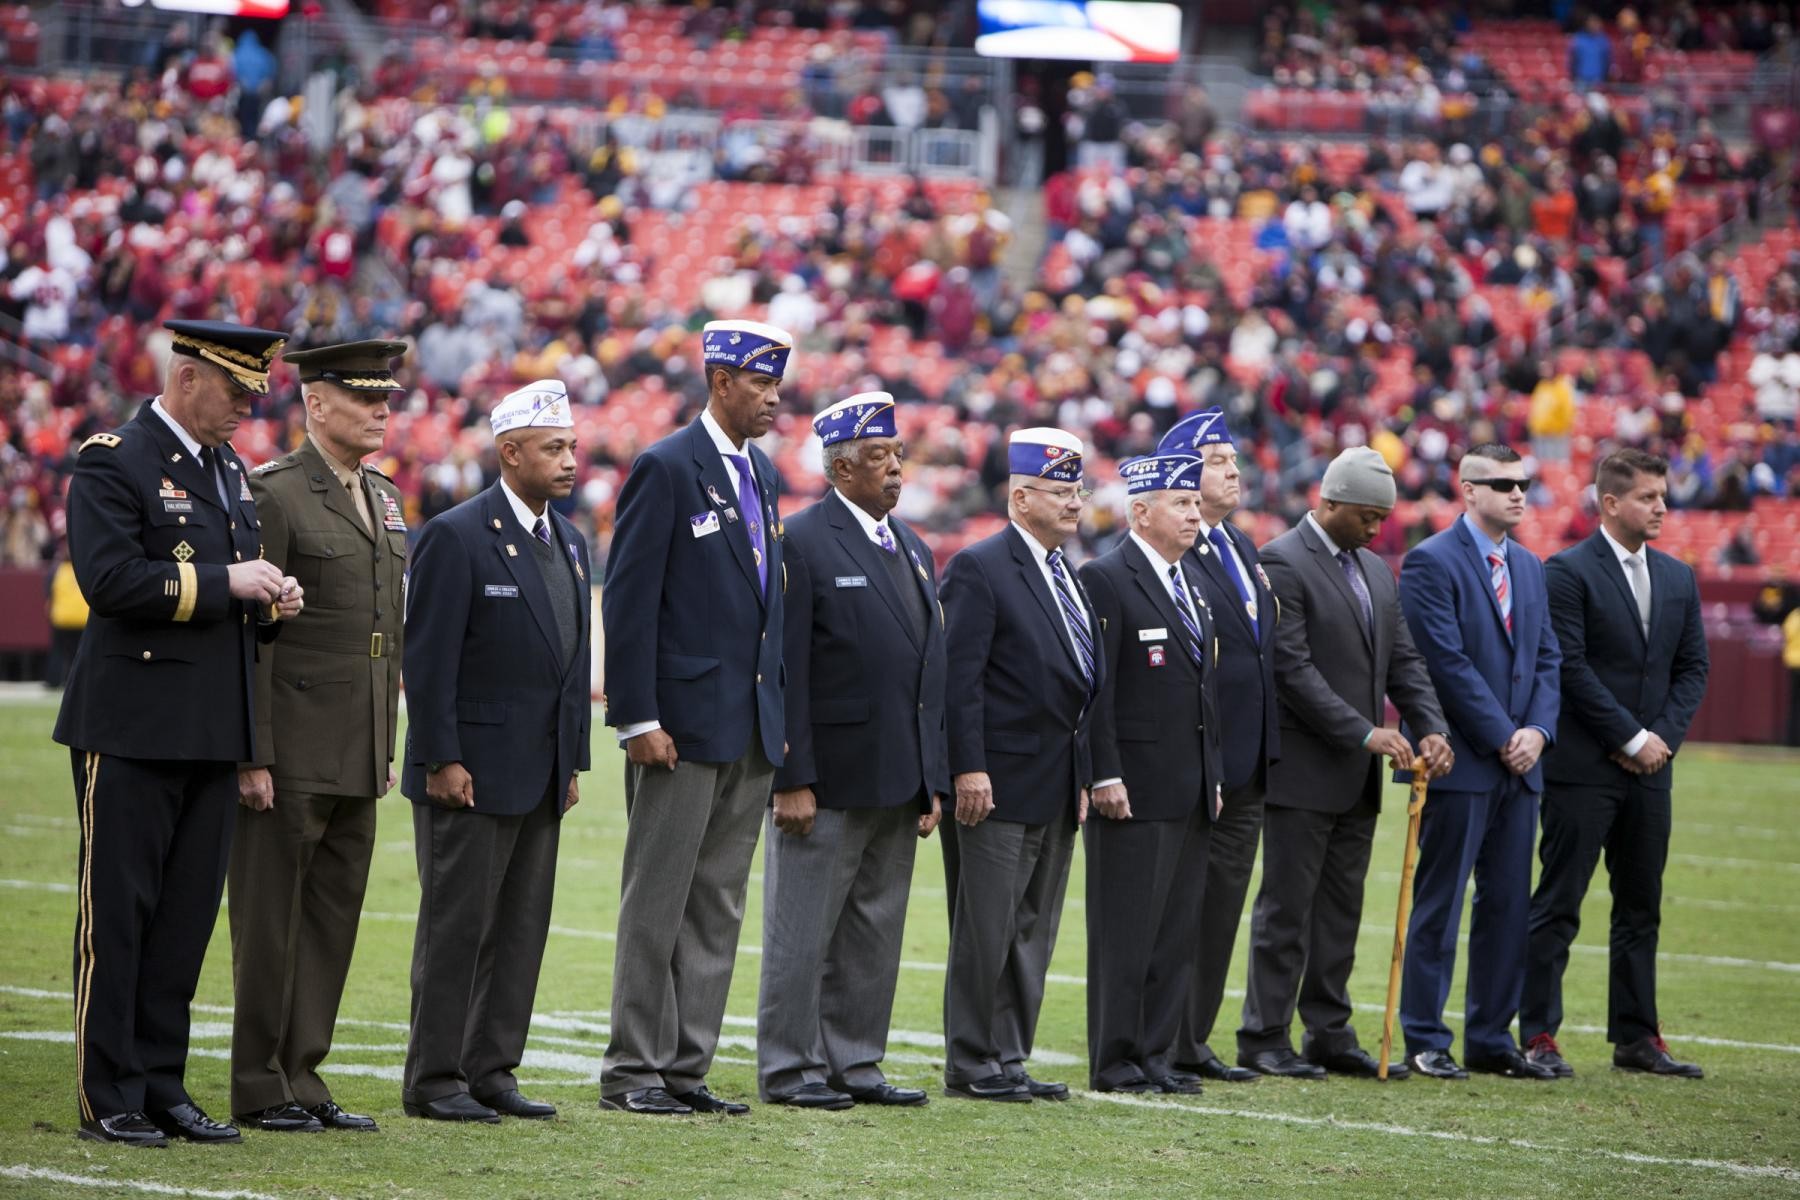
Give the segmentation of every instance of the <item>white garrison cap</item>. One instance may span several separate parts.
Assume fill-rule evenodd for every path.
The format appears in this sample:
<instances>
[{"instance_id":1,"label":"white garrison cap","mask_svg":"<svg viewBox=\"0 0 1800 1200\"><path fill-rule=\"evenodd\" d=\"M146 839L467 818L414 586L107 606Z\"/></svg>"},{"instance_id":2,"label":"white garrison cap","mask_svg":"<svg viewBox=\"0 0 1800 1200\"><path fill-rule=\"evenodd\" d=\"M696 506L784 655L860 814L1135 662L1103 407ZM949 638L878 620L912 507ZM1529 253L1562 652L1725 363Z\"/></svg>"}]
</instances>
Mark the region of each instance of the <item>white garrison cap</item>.
<instances>
[{"instance_id":1,"label":"white garrison cap","mask_svg":"<svg viewBox=\"0 0 1800 1200\"><path fill-rule=\"evenodd\" d=\"M572 407L562 380L548 379L534 382L504 397L495 407L490 415L492 430L496 436L515 429L531 427L569 428L573 426Z\"/></svg>"}]
</instances>

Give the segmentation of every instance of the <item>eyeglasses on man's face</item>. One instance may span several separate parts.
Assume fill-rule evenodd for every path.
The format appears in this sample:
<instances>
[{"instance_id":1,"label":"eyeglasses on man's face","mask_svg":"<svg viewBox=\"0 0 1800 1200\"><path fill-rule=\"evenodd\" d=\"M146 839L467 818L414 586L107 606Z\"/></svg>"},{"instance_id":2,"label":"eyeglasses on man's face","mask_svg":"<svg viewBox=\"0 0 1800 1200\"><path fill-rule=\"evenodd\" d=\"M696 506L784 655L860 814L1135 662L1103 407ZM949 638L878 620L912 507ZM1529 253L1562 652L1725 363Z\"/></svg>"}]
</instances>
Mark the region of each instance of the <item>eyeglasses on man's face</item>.
<instances>
[{"instance_id":1,"label":"eyeglasses on man's face","mask_svg":"<svg viewBox=\"0 0 1800 1200\"><path fill-rule=\"evenodd\" d=\"M1019 486L1025 489L1040 492L1053 497L1060 503L1065 504L1075 501L1084 503L1090 499L1093 494L1092 490L1084 488L1069 489L1049 488L1026 484Z\"/></svg>"}]
</instances>

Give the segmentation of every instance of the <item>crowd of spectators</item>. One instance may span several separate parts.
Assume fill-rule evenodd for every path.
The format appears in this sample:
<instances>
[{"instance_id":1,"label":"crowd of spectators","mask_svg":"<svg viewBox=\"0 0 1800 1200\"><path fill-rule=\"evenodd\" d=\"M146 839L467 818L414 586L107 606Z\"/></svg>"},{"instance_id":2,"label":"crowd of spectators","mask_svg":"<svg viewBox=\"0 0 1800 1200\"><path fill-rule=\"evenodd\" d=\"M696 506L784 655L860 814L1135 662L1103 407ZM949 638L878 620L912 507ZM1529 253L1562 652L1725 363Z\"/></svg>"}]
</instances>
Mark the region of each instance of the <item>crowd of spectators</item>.
<instances>
[{"instance_id":1,"label":"crowd of spectators","mask_svg":"<svg viewBox=\"0 0 1800 1200\"><path fill-rule=\"evenodd\" d=\"M1730 508L1800 491L1794 412L1800 377L1800 261L1789 261L1749 303L1725 256L1689 260L1626 285L1672 250L1657 234L1674 201L1672 184L1755 173L1703 127L1680 143L1591 99L1491 142L1432 139L1331 148L1218 134L1203 94L1191 94L1169 123L1090 124L1110 96L1104 79L1085 80L1085 140L1116 147L1045 183L1052 246L1027 288L1001 269L1011 223L984 198L914 183L891 205L837 189L799 143L754 154L725 134L713 150L676 139L651 149L483 94L457 106L400 102L372 83L335 96L329 153L310 149L298 100L217 89L207 62L237 62L244 47L209 42L125 80L71 91L14 83L0 100L5 162L29 164L28 184L6 213L0 309L21 324L20 343L56 365L46 378L0 369L0 481L11 501L0 553L23 562L55 545L68 450L157 390L166 317L215 317L289 330L297 346L396 333L415 344L385 465L409 496L415 524L474 492L494 474L481 423L488 405L521 380L556 374L596 414L572 510L605 546L613 494L635 451L702 403L693 332L712 315L758 314L797 333L800 368L769 446L797 495L820 487L806 414L849 391L881 386L908 401L914 446L903 515L952 540L996 514L1007 425L1045 422L1083 430L1106 459L1143 452L1188 407L1222 403L1244 447L1247 507L1274 530L1297 516L1321 467L1344 444L1370 443L1391 460L1412 508L1387 534L1395 550L1443 516L1461 446L1490 438L1531 445L1537 464L1570 460L1583 406L1605 397L1616 419L1606 436L1660 450L1675 460L1675 503ZM672 266L640 233L691 206L708 178L831 186L817 210L742 219L721 255L693 265L693 302L673 305L655 285ZM1702 436L1694 419L1734 337L1747 349L1754 421L1722 440ZM564 260L529 278L485 266L495 248L528 249L547 207L576 214L585 230ZM255 451L280 452L301 430L292 380L279 374ZM1085 537L1096 545L1115 521L1119 498L1104 486ZM1557 324L1585 356L1546 353L1530 334ZM473 276L446 304L441 287L451 272ZM1546 485L1534 502L1568 502Z\"/></svg>"}]
</instances>

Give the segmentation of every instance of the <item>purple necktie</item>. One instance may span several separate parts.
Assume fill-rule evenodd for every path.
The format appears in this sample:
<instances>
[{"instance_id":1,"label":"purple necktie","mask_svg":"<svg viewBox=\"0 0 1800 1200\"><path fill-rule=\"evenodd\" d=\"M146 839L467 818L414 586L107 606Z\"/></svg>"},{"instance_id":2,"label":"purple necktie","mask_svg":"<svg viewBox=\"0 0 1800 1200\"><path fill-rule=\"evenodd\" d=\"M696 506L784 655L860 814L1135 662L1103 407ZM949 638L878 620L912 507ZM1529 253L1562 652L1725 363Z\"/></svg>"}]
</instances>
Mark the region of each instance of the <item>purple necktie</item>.
<instances>
[{"instance_id":1,"label":"purple necktie","mask_svg":"<svg viewBox=\"0 0 1800 1200\"><path fill-rule=\"evenodd\" d=\"M1222 527L1214 527L1207 539L1216 550L1222 565L1237 591L1244 606L1254 635L1259 636L1258 620L1253 605L1254 595L1247 581L1242 574L1232 553Z\"/></svg>"},{"instance_id":2,"label":"purple necktie","mask_svg":"<svg viewBox=\"0 0 1800 1200\"><path fill-rule=\"evenodd\" d=\"M1340 551L1337 556L1351 588L1357 598L1361 608L1365 629L1373 638L1373 624L1372 601L1365 581L1353 555L1347 551Z\"/></svg>"},{"instance_id":3,"label":"purple necktie","mask_svg":"<svg viewBox=\"0 0 1800 1200\"><path fill-rule=\"evenodd\" d=\"M739 475L737 493L740 510L744 516L755 562L760 589L766 594L767 569L761 507L748 455L727 455Z\"/></svg>"}]
</instances>

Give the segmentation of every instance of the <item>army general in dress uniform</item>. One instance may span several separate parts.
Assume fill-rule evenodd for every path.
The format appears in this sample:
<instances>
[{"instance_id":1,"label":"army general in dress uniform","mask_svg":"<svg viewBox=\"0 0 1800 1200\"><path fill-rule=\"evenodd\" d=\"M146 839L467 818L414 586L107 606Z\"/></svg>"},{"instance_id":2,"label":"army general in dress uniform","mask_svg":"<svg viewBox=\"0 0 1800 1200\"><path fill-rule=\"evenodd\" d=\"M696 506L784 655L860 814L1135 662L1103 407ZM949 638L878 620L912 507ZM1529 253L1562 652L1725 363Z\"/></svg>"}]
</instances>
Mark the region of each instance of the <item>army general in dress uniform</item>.
<instances>
[{"instance_id":1,"label":"army general in dress uniform","mask_svg":"<svg viewBox=\"0 0 1800 1200\"><path fill-rule=\"evenodd\" d=\"M268 372L285 339L279 333L213 322L170 322L174 349L162 392L121 429L89 438L79 453L68 497L69 554L92 615L69 679L53 737L71 750L80 833L74 963L75 1040L80 1136L94 1141L160 1146L171 1136L202 1142L237 1141L238 1130L214 1121L191 1100L184 1083L191 1003L218 909L232 836L238 764L257 757L252 681L259 641L274 637L274 620L295 616L304 605L298 584L261 556L261 532L245 469L227 441L268 385Z\"/></svg>"},{"instance_id":2,"label":"army general in dress uniform","mask_svg":"<svg viewBox=\"0 0 1800 1200\"><path fill-rule=\"evenodd\" d=\"M404 342L373 340L290 353L285 360L299 370L308 436L300 448L255 470L250 483L262 524L265 557L300 581L312 603L259 662L256 677L257 752L240 773L240 804L230 866L230 921L236 1001L233 1020L231 1107L238 1125L272 1131L375 1130L375 1121L339 1108L316 1070L328 1052L355 941L374 843L377 799L392 787L407 541L400 489L362 459L381 449L396 382L389 361L405 352Z\"/></svg>"}]
</instances>

